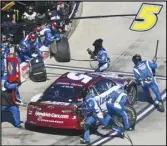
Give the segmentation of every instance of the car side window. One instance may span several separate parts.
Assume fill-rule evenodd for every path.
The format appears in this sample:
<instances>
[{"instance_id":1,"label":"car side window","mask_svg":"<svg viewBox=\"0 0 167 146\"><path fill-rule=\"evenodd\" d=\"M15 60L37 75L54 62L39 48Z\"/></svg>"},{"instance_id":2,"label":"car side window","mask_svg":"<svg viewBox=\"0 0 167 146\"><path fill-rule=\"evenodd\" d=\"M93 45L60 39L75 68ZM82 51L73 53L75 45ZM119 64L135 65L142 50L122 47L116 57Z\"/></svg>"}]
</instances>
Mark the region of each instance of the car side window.
<instances>
[{"instance_id":1,"label":"car side window","mask_svg":"<svg viewBox=\"0 0 167 146\"><path fill-rule=\"evenodd\" d=\"M97 82L94 86L98 93L98 94L102 94L103 93L109 89L107 85L107 81L106 83L107 80L101 80Z\"/></svg>"},{"instance_id":2,"label":"car side window","mask_svg":"<svg viewBox=\"0 0 167 146\"><path fill-rule=\"evenodd\" d=\"M95 86L93 86L89 88L88 91L87 95L90 95L97 96L98 94L94 87Z\"/></svg>"},{"instance_id":3,"label":"car side window","mask_svg":"<svg viewBox=\"0 0 167 146\"><path fill-rule=\"evenodd\" d=\"M116 85L116 83L110 80L106 80L106 84L108 88L109 89Z\"/></svg>"}]
</instances>

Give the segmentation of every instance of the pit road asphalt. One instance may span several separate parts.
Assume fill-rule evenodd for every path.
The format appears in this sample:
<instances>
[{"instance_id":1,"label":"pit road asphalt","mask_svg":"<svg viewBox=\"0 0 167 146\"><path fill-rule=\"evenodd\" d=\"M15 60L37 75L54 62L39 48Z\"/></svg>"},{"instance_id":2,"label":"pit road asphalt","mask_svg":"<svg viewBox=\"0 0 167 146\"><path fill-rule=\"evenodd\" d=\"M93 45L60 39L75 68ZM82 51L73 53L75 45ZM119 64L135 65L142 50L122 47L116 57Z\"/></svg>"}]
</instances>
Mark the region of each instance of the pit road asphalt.
<instances>
[{"instance_id":1,"label":"pit road asphalt","mask_svg":"<svg viewBox=\"0 0 167 146\"><path fill-rule=\"evenodd\" d=\"M157 59L158 64L157 75L166 76L166 28L166 3L156 3L165 5L158 16L158 21L156 25L152 30L144 32L136 32L129 30L133 17L119 18L94 19L86 20L81 20L75 32L69 40L71 49L72 59L89 59L86 49L92 46L93 41L98 38L102 38L104 41L104 46L108 52L111 59L110 71L117 71L132 72L133 65L131 59L134 54L138 53L145 57L142 59L151 59L154 55L156 44L156 40L159 40L158 61ZM2 125L2 145L70 145L79 144L79 139L80 137L69 132L64 133L60 131L48 129L42 130L40 127L36 132L25 130L15 129L10 123L4 122ZM135 145L143 144L166 144L166 114L155 111L143 120L136 126L136 130L129 133ZM65 72L70 71L70 67L75 67L90 68L89 62L73 61L66 63L58 63L53 58L46 60L46 64L55 66L55 68L47 68L48 78L47 82L43 83L34 83L28 79L20 88L21 96L25 102L29 102L30 98L34 95L43 91L58 77ZM137 13L141 5L141 2L125 2L127 3L119 2L84 2L83 11L82 16L94 15L117 14L122 14ZM116 138L106 143L109 145L115 145L130 144L127 140L123 140ZM136 110L139 111L148 103L142 102L138 102L135 106ZM157 80L161 90L162 91L166 89L166 82L161 80ZM21 118L24 123L26 120L26 108L21 108ZM92 141L94 141L101 137L94 134L90 136ZM67 66L65 70L57 69L55 65ZM107 133L101 130L100 133Z\"/></svg>"}]
</instances>

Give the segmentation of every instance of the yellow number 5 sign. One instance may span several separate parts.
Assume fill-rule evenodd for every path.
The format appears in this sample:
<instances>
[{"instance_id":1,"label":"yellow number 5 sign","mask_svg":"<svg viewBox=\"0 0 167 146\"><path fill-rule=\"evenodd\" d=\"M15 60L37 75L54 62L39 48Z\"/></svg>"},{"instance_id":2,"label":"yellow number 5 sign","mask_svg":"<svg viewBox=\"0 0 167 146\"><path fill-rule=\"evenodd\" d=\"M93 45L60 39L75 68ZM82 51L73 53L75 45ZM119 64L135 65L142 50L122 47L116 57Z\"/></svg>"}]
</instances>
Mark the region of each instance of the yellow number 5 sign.
<instances>
[{"instance_id":1,"label":"yellow number 5 sign","mask_svg":"<svg viewBox=\"0 0 167 146\"><path fill-rule=\"evenodd\" d=\"M140 8L138 13L135 19L132 23L130 27L131 30L136 31L146 31L152 29L156 24L158 20L158 17L157 16L160 12L163 6L164 5L157 4L153 4L143 3Z\"/></svg>"}]
</instances>

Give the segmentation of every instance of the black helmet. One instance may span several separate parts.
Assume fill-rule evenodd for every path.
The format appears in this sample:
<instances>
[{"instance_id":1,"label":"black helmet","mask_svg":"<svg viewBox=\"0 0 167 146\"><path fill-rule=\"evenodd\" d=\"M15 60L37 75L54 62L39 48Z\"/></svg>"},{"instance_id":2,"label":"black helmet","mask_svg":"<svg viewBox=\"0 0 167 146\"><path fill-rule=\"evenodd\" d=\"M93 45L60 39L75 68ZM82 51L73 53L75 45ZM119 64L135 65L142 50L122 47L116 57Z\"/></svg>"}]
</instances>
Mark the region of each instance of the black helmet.
<instances>
[{"instance_id":1,"label":"black helmet","mask_svg":"<svg viewBox=\"0 0 167 146\"><path fill-rule=\"evenodd\" d=\"M98 39L96 39L92 45L96 47L102 47L102 42L104 41L100 38Z\"/></svg>"},{"instance_id":2,"label":"black helmet","mask_svg":"<svg viewBox=\"0 0 167 146\"><path fill-rule=\"evenodd\" d=\"M28 14L32 15L30 14L33 14L34 10L34 6L33 5L29 5L26 7Z\"/></svg>"},{"instance_id":3,"label":"black helmet","mask_svg":"<svg viewBox=\"0 0 167 146\"><path fill-rule=\"evenodd\" d=\"M132 59L132 60L134 63L135 64L140 61L142 61L142 59L140 55L138 54L137 54L133 56Z\"/></svg>"}]
</instances>

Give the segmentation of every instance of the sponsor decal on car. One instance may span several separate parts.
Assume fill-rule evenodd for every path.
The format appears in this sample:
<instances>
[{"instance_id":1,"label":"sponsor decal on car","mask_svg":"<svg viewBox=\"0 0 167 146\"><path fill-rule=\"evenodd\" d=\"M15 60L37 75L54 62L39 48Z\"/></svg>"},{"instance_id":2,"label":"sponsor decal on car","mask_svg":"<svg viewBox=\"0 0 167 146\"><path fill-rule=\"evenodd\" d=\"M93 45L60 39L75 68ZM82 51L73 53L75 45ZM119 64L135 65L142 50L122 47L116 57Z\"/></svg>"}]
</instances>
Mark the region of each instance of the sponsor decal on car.
<instances>
[{"instance_id":1,"label":"sponsor decal on car","mask_svg":"<svg viewBox=\"0 0 167 146\"><path fill-rule=\"evenodd\" d=\"M35 114L35 116L50 117L57 118L68 119L69 117L69 115L63 115L52 113L42 112L36 111Z\"/></svg>"},{"instance_id":2,"label":"sponsor decal on car","mask_svg":"<svg viewBox=\"0 0 167 146\"><path fill-rule=\"evenodd\" d=\"M67 106L71 104L69 103L63 102L59 102L53 101L55 102L51 101L43 101L40 103L48 104L57 105ZM50 106L51 105L49 105L49 106Z\"/></svg>"},{"instance_id":3,"label":"sponsor decal on car","mask_svg":"<svg viewBox=\"0 0 167 146\"><path fill-rule=\"evenodd\" d=\"M57 123L61 124L65 122L61 121L59 121L51 120L43 119L40 119L41 122L46 122L53 123Z\"/></svg>"}]
</instances>

